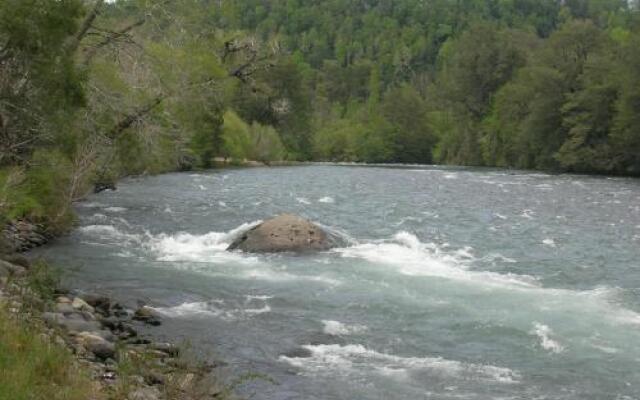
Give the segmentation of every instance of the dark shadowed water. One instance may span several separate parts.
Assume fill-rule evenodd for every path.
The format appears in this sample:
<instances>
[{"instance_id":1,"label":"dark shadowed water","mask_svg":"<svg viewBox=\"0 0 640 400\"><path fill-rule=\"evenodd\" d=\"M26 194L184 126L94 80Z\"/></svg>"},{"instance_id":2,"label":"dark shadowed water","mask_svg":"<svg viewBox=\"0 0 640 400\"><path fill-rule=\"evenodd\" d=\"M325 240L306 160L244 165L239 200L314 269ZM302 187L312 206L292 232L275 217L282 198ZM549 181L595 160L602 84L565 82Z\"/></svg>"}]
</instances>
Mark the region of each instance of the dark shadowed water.
<instances>
[{"instance_id":1,"label":"dark shadowed water","mask_svg":"<svg viewBox=\"0 0 640 400\"><path fill-rule=\"evenodd\" d=\"M548 175L491 170L325 166L299 167L249 169L128 179L116 191L97 195L78 205L81 226L71 235L40 251L72 271L68 278L74 286L105 291L126 299L144 298L167 317L157 333L173 338L188 339L199 352L222 356L236 373L257 372L269 374L277 384L255 381L240 390L256 399L640 399L640 180ZM257 256L223 251L241 229L280 212L299 213L342 235L346 246L328 252L307 256L273 255Z\"/></svg>"}]
</instances>

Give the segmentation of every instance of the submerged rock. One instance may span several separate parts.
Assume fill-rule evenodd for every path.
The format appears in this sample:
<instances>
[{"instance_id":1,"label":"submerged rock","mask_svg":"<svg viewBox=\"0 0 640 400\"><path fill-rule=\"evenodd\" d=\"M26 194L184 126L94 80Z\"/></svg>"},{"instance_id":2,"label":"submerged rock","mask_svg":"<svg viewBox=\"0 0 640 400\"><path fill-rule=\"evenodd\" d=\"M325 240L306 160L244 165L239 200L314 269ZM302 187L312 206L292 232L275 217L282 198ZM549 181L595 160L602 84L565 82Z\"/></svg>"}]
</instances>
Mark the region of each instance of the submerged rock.
<instances>
[{"instance_id":1,"label":"submerged rock","mask_svg":"<svg viewBox=\"0 0 640 400\"><path fill-rule=\"evenodd\" d=\"M239 237L229 246L227 250L241 250L247 252L263 253L274 252L303 252L327 250L334 246L334 242L330 236L322 229L313 223L299 216L287 214L284 214L264 222L244 233Z\"/></svg>"},{"instance_id":2,"label":"submerged rock","mask_svg":"<svg viewBox=\"0 0 640 400\"><path fill-rule=\"evenodd\" d=\"M157 326L161 325L162 321L160 316L155 310L150 307L146 306L142 306L136 310L135 315L134 313L133 320L140 321L148 325Z\"/></svg>"}]
</instances>

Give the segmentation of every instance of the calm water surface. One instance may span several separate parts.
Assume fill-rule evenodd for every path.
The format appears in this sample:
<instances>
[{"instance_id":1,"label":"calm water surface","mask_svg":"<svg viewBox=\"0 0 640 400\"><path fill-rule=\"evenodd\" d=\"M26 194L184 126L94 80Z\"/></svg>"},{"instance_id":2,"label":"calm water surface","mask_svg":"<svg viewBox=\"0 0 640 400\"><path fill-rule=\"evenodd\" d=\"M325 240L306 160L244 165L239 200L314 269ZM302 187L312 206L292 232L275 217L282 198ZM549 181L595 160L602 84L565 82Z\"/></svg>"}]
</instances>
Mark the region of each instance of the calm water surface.
<instances>
[{"instance_id":1,"label":"calm water surface","mask_svg":"<svg viewBox=\"0 0 640 400\"><path fill-rule=\"evenodd\" d=\"M81 226L71 235L38 252L67 267L70 285L98 290L132 301L143 298L165 315L165 324L155 332L170 339L187 340L201 353L224 357L233 373L257 372L269 374L277 384L256 381L243 386L241 393L261 399L640 399L640 180L581 176L558 176L490 170L324 166L299 167L231 170L128 179L116 191L99 194L78 205ZM227 254L224 249L238 233L260 220L282 212L299 213L344 237L345 247L308 256Z\"/></svg>"}]
</instances>

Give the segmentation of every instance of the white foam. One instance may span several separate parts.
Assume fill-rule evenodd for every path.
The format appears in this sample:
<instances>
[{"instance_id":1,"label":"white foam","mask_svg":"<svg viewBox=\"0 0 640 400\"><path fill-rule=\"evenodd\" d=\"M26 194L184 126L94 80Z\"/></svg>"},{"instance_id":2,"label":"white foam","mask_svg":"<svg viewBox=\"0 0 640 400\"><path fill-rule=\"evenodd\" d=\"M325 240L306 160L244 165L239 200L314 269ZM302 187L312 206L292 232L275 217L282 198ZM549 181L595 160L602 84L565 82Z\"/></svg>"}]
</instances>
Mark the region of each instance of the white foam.
<instances>
[{"instance_id":1,"label":"white foam","mask_svg":"<svg viewBox=\"0 0 640 400\"><path fill-rule=\"evenodd\" d=\"M335 200L331 197L326 196L319 199L318 202L323 203L335 203Z\"/></svg>"},{"instance_id":2,"label":"white foam","mask_svg":"<svg viewBox=\"0 0 640 400\"><path fill-rule=\"evenodd\" d=\"M553 353L560 353L564 351L564 347L559 343L550 337L553 333L549 326L535 322L532 334L534 334L539 338L540 342L540 346L544 349Z\"/></svg>"},{"instance_id":3,"label":"white foam","mask_svg":"<svg viewBox=\"0 0 640 400\"><path fill-rule=\"evenodd\" d=\"M103 222L107 220L109 218L105 215L100 213L94 213L90 218L90 219Z\"/></svg>"},{"instance_id":4,"label":"white foam","mask_svg":"<svg viewBox=\"0 0 640 400\"><path fill-rule=\"evenodd\" d=\"M474 260L469 248L459 250L451 252L444 251L445 245L438 246L433 243L424 244L414 235L404 231L396 234L391 241L362 244L334 250L344 257L359 258L372 262L394 267L402 274L413 276L430 276L490 285L497 285L524 288L531 288L538 287L536 279L528 275L504 274L486 271L470 271L468 267L470 262Z\"/></svg>"},{"instance_id":5,"label":"white foam","mask_svg":"<svg viewBox=\"0 0 640 400\"><path fill-rule=\"evenodd\" d=\"M102 208L107 207L103 204L98 202L81 202L77 203L78 206L84 208Z\"/></svg>"},{"instance_id":6,"label":"white foam","mask_svg":"<svg viewBox=\"0 0 640 400\"><path fill-rule=\"evenodd\" d=\"M223 307L225 302L221 300L212 300L207 302L186 302L173 307L164 307L154 308L154 310L166 316L174 318L185 318L210 317L219 318L225 320L236 320L245 317L249 317L265 313L271 312L271 307L267 304L259 308L237 308L226 310Z\"/></svg>"},{"instance_id":7,"label":"white foam","mask_svg":"<svg viewBox=\"0 0 640 400\"><path fill-rule=\"evenodd\" d=\"M265 301L273 298L273 296L263 295L247 295L244 297L246 297L248 301L255 300L260 300Z\"/></svg>"},{"instance_id":8,"label":"white foam","mask_svg":"<svg viewBox=\"0 0 640 400\"><path fill-rule=\"evenodd\" d=\"M525 209L520 216L527 219L535 219L534 215L535 213L534 211L527 209Z\"/></svg>"},{"instance_id":9,"label":"white foam","mask_svg":"<svg viewBox=\"0 0 640 400\"><path fill-rule=\"evenodd\" d=\"M540 185L536 185L535 187L542 190L553 190L553 186L549 184L538 184Z\"/></svg>"},{"instance_id":10,"label":"white foam","mask_svg":"<svg viewBox=\"0 0 640 400\"><path fill-rule=\"evenodd\" d=\"M253 315L266 313L271 312L271 307L267 304L264 305L264 306L260 308L244 309L243 311L248 314L253 314Z\"/></svg>"},{"instance_id":11,"label":"white foam","mask_svg":"<svg viewBox=\"0 0 640 400\"><path fill-rule=\"evenodd\" d=\"M200 235L183 232L172 234L161 234L153 235L147 232L138 234L125 232L112 225L90 225L79 228L80 233L111 242L116 242L121 245L150 253L159 261L185 261L223 263L230 262L252 265L260 264L257 257L235 252L225 251L230 243L241 233L261 223L261 221L256 221L243 224L238 227L227 232L212 232ZM127 225L126 221L122 220L122 224Z\"/></svg>"},{"instance_id":12,"label":"white foam","mask_svg":"<svg viewBox=\"0 0 640 400\"><path fill-rule=\"evenodd\" d=\"M367 330L367 327L362 325L349 325L342 323L338 321L330 320L323 320L323 331L325 334L337 336L343 336L361 333Z\"/></svg>"},{"instance_id":13,"label":"white foam","mask_svg":"<svg viewBox=\"0 0 640 400\"><path fill-rule=\"evenodd\" d=\"M296 200L298 202L305 205L310 205L311 203L308 199L301 197L297 197Z\"/></svg>"},{"instance_id":14,"label":"white foam","mask_svg":"<svg viewBox=\"0 0 640 400\"><path fill-rule=\"evenodd\" d=\"M542 243L545 245L551 247L556 247L556 244L554 240L555 239L547 238L542 241Z\"/></svg>"},{"instance_id":15,"label":"white foam","mask_svg":"<svg viewBox=\"0 0 640 400\"><path fill-rule=\"evenodd\" d=\"M311 357L300 358L281 356L280 360L312 374L325 373L331 374L358 373L368 375L372 372L387 376L404 376L409 373L422 371L461 379L470 380L490 381L502 383L516 383L520 378L520 374L510 369L489 365L474 364L434 357L404 357L382 353L366 348L361 345L307 345L303 347L311 352Z\"/></svg>"},{"instance_id":16,"label":"white foam","mask_svg":"<svg viewBox=\"0 0 640 400\"><path fill-rule=\"evenodd\" d=\"M143 243L144 235L124 232L112 225L88 225L78 229L79 232L87 235L104 239L116 240L120 243L125 244L134 244L139 245Z\"/></svg>"},{"instance_id":17,"label":"white foam","mask_svg":"<svg viewBox=\"0 0 640 400\"><path fill-rule=\"evenodd\" d=\"M255 264L258 258L244 256L238 253L228 252L225 250L233 240L241 233L261 223L261 221L255 221L250 223L246 223L228 232L212 232L201 235L196 235L184 232L173 234L162 234L152 237L149 243L149 247L159 261L183 261L212 262L232 260L239 261L243 263Z\"/></svg>"},{"instance_id":18,"label":"white foam","mask_svg":"<svg viewBox=\"0 0 640 400\"><path fill-rule=\"evenodd\" d=\"M227 315L225 312L215 307L211 303L205 302L194 302L190 303L186 302L174 307L153 308L158 312L164 315L175 318L188 317L192 317L201 315L205 315L218 317Z\"/></svg>"}]
</instances>

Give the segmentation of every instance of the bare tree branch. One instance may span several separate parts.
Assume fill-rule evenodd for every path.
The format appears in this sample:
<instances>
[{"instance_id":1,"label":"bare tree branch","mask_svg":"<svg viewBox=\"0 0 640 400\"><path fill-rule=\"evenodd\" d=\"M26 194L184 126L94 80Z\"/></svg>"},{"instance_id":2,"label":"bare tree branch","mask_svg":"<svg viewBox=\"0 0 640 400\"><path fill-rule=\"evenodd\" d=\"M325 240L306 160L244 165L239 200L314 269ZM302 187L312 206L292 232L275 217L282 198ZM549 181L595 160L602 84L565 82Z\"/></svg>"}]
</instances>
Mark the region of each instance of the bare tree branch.
<instances>
[{"instance_id":1,"label":"bare tree branch","mask_svg":"<svg viewBox=\"0 0 640 400\"><path fill-rule=\"evenodd\" d=\"M108 32L104 39L100 42L96 44L91 47L86 49L84 58L83 65L86 66L92 61L93 57L97 54L98 50L109 45L114 42L125 38L132 42L133 42L129 34L129 32L138 27L143 25L146 21L146 19L142 18L133 23L117 31Z\"/></svg>"},{"instance_id":2,"label":"bare tree branch","mask_svg":"<svg viewBox=\"0 0 640 400\"><path fill-rule=\"evenodd\" d=\"M130 114L125 116L113 129L111 129L107 135L110 139L114 139L118 137L121 133L133 125L137 121L149 113L164 101L165 96L161 95L155 98L150 102L146 105L142 107Z\"/></svg>"}]
</instances>

